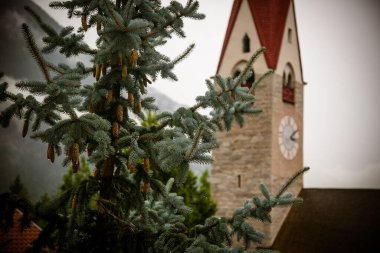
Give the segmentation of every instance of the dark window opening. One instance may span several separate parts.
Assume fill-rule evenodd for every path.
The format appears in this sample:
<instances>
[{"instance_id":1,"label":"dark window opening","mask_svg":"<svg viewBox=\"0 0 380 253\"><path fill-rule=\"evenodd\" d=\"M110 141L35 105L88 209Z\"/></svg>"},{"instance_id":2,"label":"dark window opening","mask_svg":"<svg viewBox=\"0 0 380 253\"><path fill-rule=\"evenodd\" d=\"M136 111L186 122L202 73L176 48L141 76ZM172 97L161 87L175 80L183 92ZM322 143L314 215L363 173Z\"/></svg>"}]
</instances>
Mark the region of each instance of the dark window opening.
<instances>
[{"instance_id":1,"label":"dark window opening","mask_svg":"<svg viewBox=\"0 0 380 253\"><path fill-rule=\"evenodd\" d=\"M243 53L247 53L250 52L250 39L246 33L245 36L243 38Z\"/></svg>"},{"instance_id":2,"label":"dark window opening","mask_svg":"<svg viewBox=\"0 0 380 253\"><path fill-rule=\"evenodd\" d=\"M243 87L247 87L250 88L253 84L255 81L255 74L252 68L251 71L252 75L246 80L246 82L241 83L242 88ZM234 73L233 78L234 78L238 77L241 73L241 71L240 70L236 70Z\"/></svg>"},{"instance_id":3,"label":"dark window opening","mask_svg":"<svg viewBox=\"0 0 380 253\"><path fill-rule=\"evenodd\" d=\"M288 87L292 88L292 77L290 73L288 74L287 85Z\"/></svg>"},{"instance_id":4,"label":"dark window opening","mask_svg":"<svg viewBox=\"0 0 380 253\"><path fill-rule=\"evenodd\" d=\"M288 28L287 39L288 37L288 42L291 43L292 41L292 29L290 28Z\"/></svg>"},{"instance_id":5,"label":"dark window opening","mask_svg":"<svg viewBox=\"0 0 380 253\"><path fill-rule=\"evenodd\" d=\"M246 87L251 88L251 87L255 81L255 73L252 68L251 71L252 75L246 80L246 82L241 84L242 87Z\"/></svg>"},{"instance_id":6,"label":"dark window opening","mask_svg":"<svg viewBox=\"0 0 380 253\"><path fill-rule=\"evenodd\" d=\"M250 88L253 84L255 81L255 73L252 68L251 71L252 74L245 82L241 83L242 88L243 87L247 87ZM236 70L233 75L233 79L234 78L238 77L241 73L241 71L240 70Z\"/></svg>"},{"instance_id":7,"label":"dark window opening","mask_svg":"<svg viewBox=\"0 0 380 253\"><path fill-rule=\"evenodd\" d=\"M242 72L238 70L234 72L233 78L234 78L238 77L241 73Z\"/></svg>"},{"instance_id":8,"label":"dark window opening","mask_svg":"<svg viewBox=\"0 0 380 253\"><path fill-rule=\"evenodd\" d=\"M283 89L282 93L283 101L285 102L294 104L295 102L295 95L292 75L289 73L287 77L287 80L285 80L286 78L285 72L283 75Z\"/></svg>"},{"instance_id":9,"label":"dark window opening","mask_svg":"<svg viewBox=\"0 0 380 253\"><path fill-rule=\"evenodd\" d=\"M238 188L241 188L241 175L238 175Z\"/></svg>"}]
</instances>

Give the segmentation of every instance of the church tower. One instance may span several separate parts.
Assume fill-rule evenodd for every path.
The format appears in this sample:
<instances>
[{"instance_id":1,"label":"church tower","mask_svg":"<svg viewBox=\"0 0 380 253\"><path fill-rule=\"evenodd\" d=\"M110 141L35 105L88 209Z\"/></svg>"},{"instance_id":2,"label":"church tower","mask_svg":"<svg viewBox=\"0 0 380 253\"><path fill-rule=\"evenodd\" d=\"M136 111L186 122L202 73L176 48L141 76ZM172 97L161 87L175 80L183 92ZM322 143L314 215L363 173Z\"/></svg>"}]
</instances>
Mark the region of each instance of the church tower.
<instances>
[{"instance_id":1,"label":"church tower","mask_svg":"<svg viewBox=\"0 0 380 253\"><path fill-rule=\"evenodd\" d=\"M265 183L274 194L291 175L303 167L303 77L293 0L234 0L217 71L222 77L238 75L254 52L261 47L266 47L265 56L259 58L253 66L254 74L244 85L249 86L261 75L269 69L274 69L274 74L261 83L255 91L256 99L256 108L261 108L262 112L253 116L246 117L244 127L234 126L230 132L224 132L217 135L220 147L212 153L214 158L211 180L213 196L218 205L217 215L231 215L235 209L242 206L245 200L251 200L254 194L259 195L259 183ZM272 211L272 224L255 223L256 228L265 233L267 238L264 244L270 246L275 238L290 208L277 208ZM298 194L302 187L302 180L297 180L291 190L294 194Z\"/></svg>"}]
</instances>

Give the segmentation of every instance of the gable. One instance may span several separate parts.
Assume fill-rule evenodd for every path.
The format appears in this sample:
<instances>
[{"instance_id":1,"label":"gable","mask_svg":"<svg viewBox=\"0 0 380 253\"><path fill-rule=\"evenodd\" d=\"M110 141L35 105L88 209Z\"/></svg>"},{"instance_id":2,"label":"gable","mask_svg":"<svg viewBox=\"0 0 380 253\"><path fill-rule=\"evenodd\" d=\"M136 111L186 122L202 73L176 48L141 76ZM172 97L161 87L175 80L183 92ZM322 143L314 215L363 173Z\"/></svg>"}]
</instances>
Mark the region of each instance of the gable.
<instances>
[{"instance_id":1,"label":"gable","mask_svg":"<svg viewBox=\"0 0 380 253\"><path fill-rule=\"evenodd\" d=\"M252 47L253 52L249 56L261 46L267 47L264 55L266 68L270 68L275 70L279 67L278 65L280 56L284 42L286 30L288 23L293 23L294 27L293 31L295 44L294 44L297 48L296 53L298 58L298 62L300 73L297 79L302 81L302 69L299 54L298 40L293 3L291 0L235 0L233 4L227 29L219 61L217 72L220 73L223 62L227 60L230 61L228 56L226 54L233 42L235 47L240 47L240 42L239 37L237 41L234 35L237 29L243 29L238 26L244 26L245 29L252 30L251 33L258 39L259 45L256 47ZM245 19L245 23L238 22L242 19ZM249 28L253 22L254 28Z\"/></svg>"},{"instance_id":2,"label":"gable","mask_svg":"<svg viewBox=\"0 0 380 253\"><path fill-rule=\"evenodd\" d=\"M295 3L291 2L289 8L286 20L284 23L284 28L283 35L281 40L280 51L278 57L277 65L275 73L282 76L284 69L289 62L294 69L295 79L296 81L305 84L303 80L302 65L299 44L297 26L295 12L294 8L294 4ZM289 29L291 33L290 35L291 39L289 42Z\"/></svg>"},{"instance_id":3,"label":"gable","mask_svg":"<svg viewBox=\"0 0 380 253\"><path fill-rule=\"evenodd\" d=\"M257 33L253 18L249 5L248 0L238 0L234 2L228 26L218 67L217 72L218 73L224 76L229 76L233 74L231 72L235 66L241 62L249 60L253 53L261 47L258 33ZM255 72L264 73L268 68L264 57L259 57L254 66ZM243 53L243 38L248 35L250 42L250 53Z\"/></svg>"}]
</instances>

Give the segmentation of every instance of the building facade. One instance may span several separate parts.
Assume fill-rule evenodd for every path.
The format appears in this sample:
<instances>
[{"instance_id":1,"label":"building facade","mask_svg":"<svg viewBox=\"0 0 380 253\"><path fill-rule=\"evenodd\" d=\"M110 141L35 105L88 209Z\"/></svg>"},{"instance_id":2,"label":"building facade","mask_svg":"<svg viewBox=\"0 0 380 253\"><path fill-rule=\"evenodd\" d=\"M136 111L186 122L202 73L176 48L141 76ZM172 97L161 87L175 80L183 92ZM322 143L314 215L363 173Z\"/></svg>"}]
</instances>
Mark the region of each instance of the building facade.
<instances>
[{"instance_id":1,"label":"building facade","mask_svg":"<svg viewBox=\"0 0 380 253\"><path fill-rule=\"evenodd\" d=\"M243 85L250 86L258 78L269 69L273 69L275 73L259 84L255 91L256 100L255 107L262 109L261 113L245 118L245 125L241 128L236 125L230 131L217 134L220 147L213 152L214 160L212 170L211 182L213 196L218 205L217 215L230 216L236 208L241 207L246 200L251 200L253 195L259 195L259 185L264 182L274 194L291 175L303 167L303 88L304 84L295 16L294 3L290 0L235 0L232 9L219 63L217 73L225 77L238 75L254 52L261 47L267 48L264 55L257 60L253 67L253 76ZM265 245L270 246L274 239L287 215L289 208L279 208L272 211L272 224L255 223L256 228L266 234ZM302 188L302 180L298 180L290 190L297 195Z\"/></svg>"}]
</instances>

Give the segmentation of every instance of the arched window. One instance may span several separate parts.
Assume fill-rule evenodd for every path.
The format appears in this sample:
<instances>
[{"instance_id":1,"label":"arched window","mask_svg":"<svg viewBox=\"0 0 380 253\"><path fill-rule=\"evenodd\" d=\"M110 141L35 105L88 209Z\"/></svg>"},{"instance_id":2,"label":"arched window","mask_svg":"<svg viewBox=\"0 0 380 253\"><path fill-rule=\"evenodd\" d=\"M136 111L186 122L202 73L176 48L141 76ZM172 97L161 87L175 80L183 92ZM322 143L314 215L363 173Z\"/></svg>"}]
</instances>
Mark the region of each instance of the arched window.
<instances>
[{"instance_id":1,"label":"arched window","mask_svg":"<svg viewBox=\"0 0 380 253\"><path fill-rule=\"evenodd\" d=\"M253 69L251 69L251 71L252 75L248 78L244 84L242 84L243 87L247 87L250 88L253 84L255 81L255 73Z\"/></svg>"},{"instance_id":2,"label":"arched window","mask_svg":"<svg viewBox=\"0 0 380 253\"><path fill-rule=\"evenodd\" d=\"M234 78L238 77L241 73L241 71L240 70L236 70L233 75L233 79Z\"/></svg>"},{"instance_id":3,"label":"arched window","mask_svg":"<svg viewBox=\"0 0 380 253\"><path fill-rule=\"evenodd\" d=\"M250 52L250 39L248 35L246 33L243 38L243 53L247 53Z\"/></svg>"},{"instance_id":4,"label":"arched window","mask_svg":"<svg viewBox=\"0 0 380 253\"><path fill-rule=\"evenodd\" d=\"M293 85L292 78L292 74L290 73L288 73L287 84L288 87L292 87L293 86L292 83Z\"/></svg>"},{"instance_id":5,"label":"arched window","mask_svg":"<svg viewBox=\"0 0 380 253\"><path fill-rule=\"evenodd\" d=\"M283 101L285 102L294 104L295 102L295 89L294 80L295 82L294 76L294 72L292 66L291 67L290 63L287 63L284 70L283 75L282 86L283 84L282 95Z\"/></svg>"},{"instance_id":6,"label":"arched window","mask_svg":"<svg viewBox=\"0 0 380 253\"><path fill-rule=\"evenodd\" d=\"M247 64L247 62L243 60L243 61L238 62L234 67L232 73L233 78L235 78L241 74L241 73L245 68ZM251 69L251 71L252 75L243 83L241 85L242 87L246 87L250 88L253 84L255 81L255 73L253 69Z\"/></svg>"}]
</instances>

